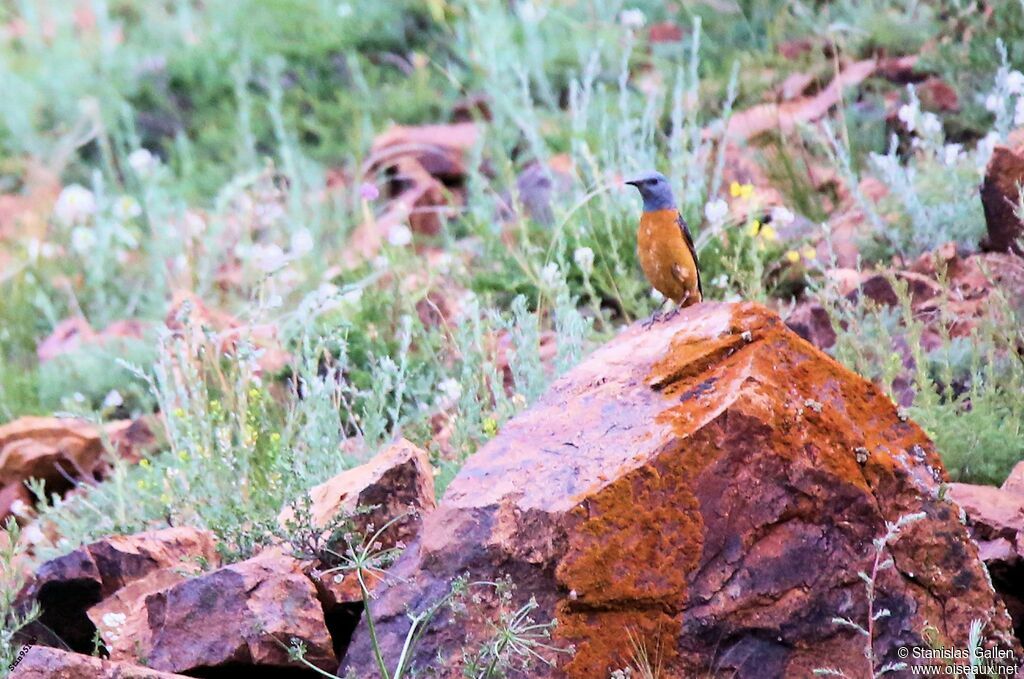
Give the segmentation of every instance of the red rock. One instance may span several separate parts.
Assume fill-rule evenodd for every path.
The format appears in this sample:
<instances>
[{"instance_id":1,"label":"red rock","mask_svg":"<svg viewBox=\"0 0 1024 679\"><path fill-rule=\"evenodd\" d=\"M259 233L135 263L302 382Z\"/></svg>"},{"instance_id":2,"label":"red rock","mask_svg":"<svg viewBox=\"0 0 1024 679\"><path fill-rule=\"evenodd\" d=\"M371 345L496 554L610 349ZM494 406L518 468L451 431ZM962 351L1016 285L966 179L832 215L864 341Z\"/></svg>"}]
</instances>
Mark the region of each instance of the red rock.
<instances>
[{"instance_id":1,"label":"red rock","mask_svg":"<svg viewBox=\"0 0 1024 679\"><path fill-rule=\"evenodd\" d=\"M11 679L188 679L182 675L161 672L134 664L109 661L87 655L69 652L44 646L33 646L19 663L11 675Z\"/></svg>"},{"instance_id":2,"label":"red rock","mask_svg":"<svg viewBox=\"0 0 1024 679\"><path fill-rule=\"evenodd\" d=\"M63 354L78 349L82 344L91 341L95 336L95 332L87 321L81 317L72 317L59 322L48 337L41 341L37 347L37 355L41 363Z\"/></svg>"},{"instance_id":3,"label":"red rock","mask_svg":"<svg viewBox=\"0 0 1024 679\"><path fill-rule=\"evenodd\" d=\"M290 659L286 647L292 639L300 639L307 647L306 659L321 669L333 669L337 663L314 585L302 571L301 563L274 550L266 550L258 556L155 591L140 590L135 602L124 602L126 619L119 634L108 642L112 658L145 657L149 667L166 672L236 671L242 674L260 669L277 668L302 669L302 665Z\"/></svg>"},{"instance_id":4,"label":"red rock","mask_svg":"<svg viewBox=\"0 0 1024 679\"><path fill-rule=\"evenodd\" d=\"M602 678L629 657L631 635L649 645L662 641L665 676L803 677L820 667L836 667L855 677L865 672L862 637L832 622L836 615L866 621L865 589L856 572L871 568L873 540L902 515L924 512L889 549L896 566L878 579L878 603L893 615L876 623L874 648L881 662L897 660L897 648L923 645L926 622L939 631L931 643L962 646L973 618L989 621L988 639L1019 654L1005 610L991 591L976 548L959 521L956 506L938 496L938 481L946 476L932 443L915 423L902 420L887 396L786 329L778 317L757 305L703 304L682 311L673 321L625 331L555 383L534 406L505 425L500 433L467 461L436 510L426 516L420 535L392 569L393 577L370 606L386 657L396 657L409 625L406 610L420 611L443 596L456 575L489 580L506 573L518 586L514 607L535 596L534 620L559 619L553 644L576 647L575 656L557 656L557 669L535 665L529 677ZM439 654L441 677L460 677L460 649L490 635L486 624L455 620L441 613L415 651L423 667ZM373 667L365 630L358 631L343 666L369 677Z\"/></svg>"},{"instance_id":5,"label":"red rock","mask_svg":"<svg viewBox=\"0 0 1024 679\"><path fill-rule=\"evenodd\" d=\"M949 485L948 495L961 506L965 514L968 530L979 546L979 554L988 567L993 585L1010 612L1018 639L1024 634L1024 593L1020 586L1024 572L1024 497L1009 490L980 485L956 483Z\"/></svg>"},{"instance_id":6,"label":"red rock","mask_svg":"<svg viewBox=\"0 0 1024 679\"><path fill-rule=\"evenodd\" d=\"M101 478L107 470L108 464L104 454L104 436L115 443L114 450L125 453L127 459L137 459L146 445L143 430L145 426L125 420L105 423L103 435L97 426L84 420L52 417L23 417L0 426L0 487L18 485L30 478L42 479L46 484L47 492L62 494L71 488L75 478L91 480Z\"/></svg>"},{"instance_id":7,"label":"red rock","mask_svg":"<svg viewBox=\"0 0 1024 679\"><path fill-rule=\"evenodd\" d=\"M1024 497L1004 491L997 487L960 483L950 483L948 492L950 497L964 509L969 519L973 534L980 539L991 540L1001 537L1015 538L1018 531L1024 528Z\"/></svg>"},{"instance_id":8,"label":"red rock","mask_svg":"<svg viewBox=\"0 0 1024 679\"><path fill-rule=\"evenodd\" d=\"M47 219L61 191L58 173L44 162L29 159L17 172L22 188L18 194L0 194L0 239L12 238L35 238L41 240L46 238L48 227ZM5 278L0 273L0 282Z\"/></svg>"},{"instance_id":9,"label":"red rock","mask_svg":"<svg viewBox=\"0 0 1024 679\"><path fill-rule=\"evenodd\" d=\"M475 146L480 135L480 128L475 122L416 126L393 126L373 140L369 158L364 164L364 176L369 176L373 171L388 167L397 159L404 156L412 156L428 174L446 183L462 181L466 173L465 163L467 154Z\"/></svg>"},{"instance_id":10,"label":"red rock","mask_svg":"<svg viewBox=\"0 0 1024 679\"><path fill-rule=\"evenodd\" d=\"M997 146L994 150L987 169L981 189L981 197L987 225L987 237L982 244L983 248L990 251L1024 253L1016 242L1024 236L1024 226L1014 212L1019 199L1018 184L1024 181L1024 151L1003 146Z\"/></svg>"},{"instance_id":11,"label":"red rock","mask_svg":"<svg viewBox=\"0 0 1024 679\"><path fill-rule=\"evenodd\" d=\"M779 95L782 100L791 100L803 95L815 80L814 76L808 73L800 72L794 72L788 76L779 87Z\"/></svg>"},{"instance_id":12,"label":"red rock","mask_svg":"<svg viewBox=\"0 0 1024 679\"><path fill-rule=\"evenodd\" d=\"M835 344L837 336L827 311L821 305L814 302L807 301L796 306L786 319L786 325L801 337L820 349L829 349Z\"/></svg>"},{"instance_id":13,"label":"red rock","mask_svg":"<svg viewBox=\"0 0 1024 679\"><path fill-rule=\"evenodd\" d=\"M198 574L197 564L184 563L176 567L154 570L141 578L126 585L87 610L87 616L101 636L113 660L134 660L138 656L124 652L128 646L148 647L152 644L151 631L146 622L148 611L145 605L148 595L167 589L185 580L187 574Z\"/></svg>"},{"instance_id":14,"label":"red rock","mask_svg":"<svg viewBox=\"0 0 1024 679\"><path fill-rule=\"evenodd\" d=\"M359 522L381 527L388 521L411 510L417 514L433 509L435 505L433 472L427 453L405 439L401 439L384 449L363 465L344 471L310 490L312 518L317 527L325 527L332 518L343 513L352 513L359 507L377 506L376 510L359 516ZM404 540L413 536L418 528L419 520L397 523L394 540Z\"/></svg>"},{"instance_id":15,"label":"red rock","mask_svg":"<svg viewBox=\"0 0 1024 679\"><path fill-rule=\"evenodd\" d=\"M88 422L67 418L43 417L23 417L0 427L0 484L19 483L29 478L40 478L47 481L47 488L57 492L70 485L60 470L70 476L91 476L97 469L103 449L102 440L98 429Z\"/></svg>"},{"instance_id":16,"label":"red rock","mask_svg":"<svg viewBox=\"0 0 1024 679\"><path fill-rule=\"evenodd\" d=\"M77 350L87 344L102 344L121 339L142 339L146 332L146 325L137 320L124 320L115 322L100 332L96 332L83 317L72 317L59 322L50 335L37 345L37 356L42 363Z\"/></svg>"},{"instance_id":17,"label":"red rock","mask_svg":"<svg viewBox=\"0 0 1024 679\"><path fill-rule=\"evenodd\" d=\"M1017 463L1013 468L1007 478L1000 488L1004 491L1015 495L1024 496L1024 461Z\"/></svg>"},{"instance_id":18,"label":"red rock","mask_svg":"<svg viewBox=\"0 0 1024 679\"><path fill-rule=\"evenodd\" d=\"M852 197L848 196L841 207L829 219L832 249L836 258L836 266L847 268L857 267L860 254L860 242L863 238L870 237L874 229L868 217ZM869 203L877 204L888 192L887 187L876 179L868 177L861 180L858 189Z\"/></svg>"},{"instance_id":19,"label":"red rock","mask_svg":"<svg viewBox=\"0 0 1024 679\"><path fill-rule=\"evenodd\" d=\"M37 599L43 610L41 621L72 649L83 652L91 651L95 628L85 613L88 609L127 585L161 569L194 566L198 560L213 565L220 563L212 533L192 528L177 527L126 535L112 536L80 548L66 555L46 562L40 566L22 598L26 600Z\"/></svg>"},{"instance_id":20,"label":"red rock","mask_svg":"<svg viewBox=\"0 0 1024 679\"><path fill-rule=\"evenodd\" d=\"M959 100L956 90L950 85L938 77L931 77L917 85L916 90L922 106L927 110L942 112L955 112L959 110Z\"/></svg>"},{"instance_id":21,"label":"red rock","mask_svg":"<svg viewBox=\"0 0 1024 679\"><path fill-rule=\"evenodd\" d=\"M663 21L652 24L648 30L648 38L651 43L671 43L680 42L683 38L684 33L682 28L676 23L669 21Z\"/></svg>"},{"instance_id":22,"label":"red rock","mask_svg":"<svg viewBox=\"0 0 1024 679\"><path fill-rule=\"evenodd\" d=\"M237 351L239 343L244 341L259 351L257 362L261 371L272 375L281 371L291 360L290 354L283 348L277 336L277 327L267 324L244 324L228 313L212 308L204 303L199 297L189 291L179 290L174 293L170 309L165 318L166 327L178 333L183 333L188 329L196 333L205 328L217 334L218 349L225 354L231 354Z\"/></svg>"},{"instance_id":23,"label":"red rock","mask_svg":"<svg viewBox=\"0 0 1024 679\"><path fill-rule=\"evenodd\" d=\"M800 98L778 104L772 103L760 104L735 114L729 119L726 136L733 141L748 140L770 131L791 132L798 125L812 122L821 118L835 105L839 102L844 89L855 86L874 73L877 65L876 60L864 60L849 64L835 77L831 83L815 95Z\"/></svg>"},{"instance_id":24,"label":"red rock","mask_svg":"<svg viewBox=\"0 0 1024 679\"><path fill-rule=\"evenodd\" d=\"M777 49L782 56L788 60L795 60L810 52L816 45L815 41L808 38L799 38L785 41L779 44Z\"/></svg>"},{"instance_id":25,"label":"red rock","mask_svg":"<svg viewBox=\"0 0 1024 679\"><path fill-rule=\"evenodd\" d=\"M918 55L905 55L907 56L881 58L878 62L878 75L891 81L902 84L918 82L924 79L928 75L917 69L919 59Z\"/></svg>"},{"instance_id":26,"label":"red rock","mask_svg":"<svg viewBox=\"0 0 1024 679\"><path fill-rule=\"evenodd\" d=\"M114 454L132 463L140 461L144 454L153 450L156 446L157 440L153 430L156 420L155 416L144 416L135 420L126 420L110 423L106 429L107 443Z\"/></svg>"}]
</instances>

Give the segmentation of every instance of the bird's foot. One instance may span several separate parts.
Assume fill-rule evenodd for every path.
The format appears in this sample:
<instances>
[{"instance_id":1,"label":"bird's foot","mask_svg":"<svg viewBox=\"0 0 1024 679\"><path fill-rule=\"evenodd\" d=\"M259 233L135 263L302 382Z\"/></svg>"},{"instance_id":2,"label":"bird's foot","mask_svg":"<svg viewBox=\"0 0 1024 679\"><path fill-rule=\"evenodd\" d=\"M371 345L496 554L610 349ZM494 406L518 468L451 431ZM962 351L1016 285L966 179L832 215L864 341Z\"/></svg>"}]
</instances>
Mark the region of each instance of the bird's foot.
<instances>
[{"instance_id":1,"label":"bird's foot","mask_svg":"<svg viewBox=\"0 0 1024 679\"><path fill-rule=\"evenodd\" d=\"M672 310L663 316L663 320L667 320L666 321L674 319L680 312L683 306L679 305L676 305Z\"/></svg>"},{"instance_id":2,"label":"bird's foot","mask_svg":"<svg viewBox=\"0 0 1024 679\"><path fill-rule=\"evenodd\" d=\"M655 311L648 319L643 322L642 326L645 330L649 330L655 323L660 322L664 318L664 314L659 311Z\"/></svg>"}]
</instances>

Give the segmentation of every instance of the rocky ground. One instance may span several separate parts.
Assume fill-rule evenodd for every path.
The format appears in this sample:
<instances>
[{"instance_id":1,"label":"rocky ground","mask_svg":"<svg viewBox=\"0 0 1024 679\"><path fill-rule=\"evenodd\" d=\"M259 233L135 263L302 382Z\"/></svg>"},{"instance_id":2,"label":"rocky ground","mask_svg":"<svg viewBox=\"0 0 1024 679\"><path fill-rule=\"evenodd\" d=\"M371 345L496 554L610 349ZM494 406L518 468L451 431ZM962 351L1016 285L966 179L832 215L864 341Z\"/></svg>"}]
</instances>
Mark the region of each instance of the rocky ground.
<instances>
[{"instance_id":1,"label":"rocky ground","mask_svg":"<svg viewBox=\"0 0 1024 679\"><path fill-rule=\"evenodd\" d=\"M0 178L0 561L0 657L13 677L433 677L618 679L909 676L908 662L967 672L966 648L999 658L990 675L1024 664L1024 325L1024 15L1016 3L793 2L589 3L555 0L329 3L312 0L152 3L145 1L0 4L0 91ZM639 202L622 178L654 167L668 175L699 252L706 301L648 329L642 322L664 302L642 277L634 248ZM961 652L937 661L903 657L909 648Z\"/></svg>"}]
</instances>

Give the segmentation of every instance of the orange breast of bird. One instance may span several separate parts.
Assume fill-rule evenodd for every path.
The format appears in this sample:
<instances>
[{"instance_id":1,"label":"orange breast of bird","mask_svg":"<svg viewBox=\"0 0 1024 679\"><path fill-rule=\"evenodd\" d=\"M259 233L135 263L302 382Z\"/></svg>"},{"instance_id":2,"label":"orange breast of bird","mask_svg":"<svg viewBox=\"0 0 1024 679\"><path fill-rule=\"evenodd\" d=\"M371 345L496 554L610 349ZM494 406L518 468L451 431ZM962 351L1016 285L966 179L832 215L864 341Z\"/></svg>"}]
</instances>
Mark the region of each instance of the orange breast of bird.
<instances>
[{"instance_id":1,"label":"orange breast of bird","mask_svg":"<svg viewBox=\"0 0 1024 679\"><path fill-rule=\"evenodd\" d=\"M681 306L688 306L702 301L699 289L699 276L694 255L685 238L677 210L666 209L654 211L645 211L641 217L637 236L639 260L647 278L654 288Z\"/></svg>"}]
</instances>

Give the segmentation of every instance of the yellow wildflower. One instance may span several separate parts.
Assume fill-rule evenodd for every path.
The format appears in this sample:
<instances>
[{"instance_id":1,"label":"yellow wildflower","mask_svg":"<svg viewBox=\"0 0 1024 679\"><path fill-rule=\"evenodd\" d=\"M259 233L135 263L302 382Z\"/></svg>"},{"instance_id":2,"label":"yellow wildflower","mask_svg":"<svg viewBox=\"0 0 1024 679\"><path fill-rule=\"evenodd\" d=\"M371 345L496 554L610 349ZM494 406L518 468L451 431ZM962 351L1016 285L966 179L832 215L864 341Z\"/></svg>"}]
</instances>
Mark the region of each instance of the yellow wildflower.
<instances>
[{"instance_id":1,"label":"yellow wildflower","mask_svg":"<svg viewBox=\"0 0 1024 679\"><path fill-rule=\"evenodd\" d=\"M801 252L803 257L808 260L812 260L816 259L816 248L809 246L805 246Z\"/></svg>"},{"instance_id":2,"label":"yellow wildflower","mask_svg":"<svg viewBox=\"0 0 1024 679\"><path fill-rule=\"evenodd\" d=\"M764 224L758 232L758 236L763 239L769 241L773 241L777 240L777 234L774 228L768 224Z\"/></svg>"},{"instance_id":3,"label":"yellow wildflower","mask_svg":"<svg viewBox=\"0 0 1024 679\"><path fill-rule=\"evenodd\" d=\"M801 255L795 250L788 250L785 254L785 258L791 263L796 264L800 259Z\"/></svg>"},{"instance_id":4,"label":"yellow wildflower","mask_svg":"<svg viewBox=\"0 0 1024 679\"><path fill-rule=\"evenodd\" d=\"M748 183L746 184L740 184L734 180L730 185L730 197L746 199L750 197L753 193L753 185Z\"/></svg>"},{"instance_id":5,"label":"yellow wildflower","mask_svg":"<svg viewBox=\"0 0 1024 679\"><path fill-rule=\"evenodd\" d=\"M151 464L149 460L144 458L144 459L140 460L139 465L141 467L145 469L146 469L150 468Z\"/></svg>"},{"instance_id":6,"label":"yellow wildflower","mask_svg":"<svg viewBox=\"0 0 1024 679\"><path fill-rule=\"evenodd\" d=\"M747 229L747 233L752 237L757 236L762 227L762 226L759 220L755 219L748 224Z\"/></svg>"}]
</instances>

